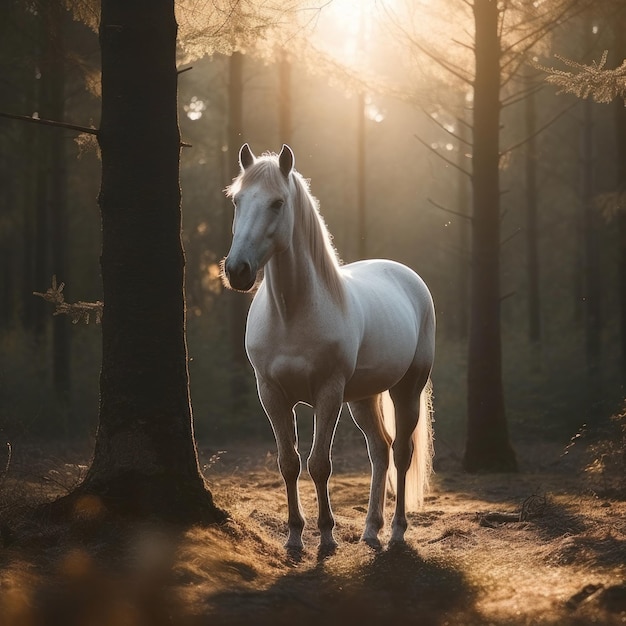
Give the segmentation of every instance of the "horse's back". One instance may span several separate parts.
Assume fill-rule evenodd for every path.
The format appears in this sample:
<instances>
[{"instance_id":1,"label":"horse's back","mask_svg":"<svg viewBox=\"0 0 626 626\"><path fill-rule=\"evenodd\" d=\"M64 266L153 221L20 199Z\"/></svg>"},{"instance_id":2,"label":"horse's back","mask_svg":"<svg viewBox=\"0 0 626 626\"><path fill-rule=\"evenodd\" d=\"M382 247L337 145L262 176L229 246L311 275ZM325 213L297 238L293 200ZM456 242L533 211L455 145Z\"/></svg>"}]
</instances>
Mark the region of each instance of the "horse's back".
<instances>
[{"instance_id":1,"label":"horse's back","mask_svg":"<svg viewBox=\"0 0 626 626\"><path fill-rule=\"evenodd\" d=\"M429 289L423 280L417 273L407 266L394 261L383 259L373 259L353 263L343 266L341 270L346 280L347 291L352 291L356 299L367 304L368 300L375 306L388 311L396 311L406 309L419 325L430 321L434 322L434 308L432 299Z\"/></svg>"}]
</instances>

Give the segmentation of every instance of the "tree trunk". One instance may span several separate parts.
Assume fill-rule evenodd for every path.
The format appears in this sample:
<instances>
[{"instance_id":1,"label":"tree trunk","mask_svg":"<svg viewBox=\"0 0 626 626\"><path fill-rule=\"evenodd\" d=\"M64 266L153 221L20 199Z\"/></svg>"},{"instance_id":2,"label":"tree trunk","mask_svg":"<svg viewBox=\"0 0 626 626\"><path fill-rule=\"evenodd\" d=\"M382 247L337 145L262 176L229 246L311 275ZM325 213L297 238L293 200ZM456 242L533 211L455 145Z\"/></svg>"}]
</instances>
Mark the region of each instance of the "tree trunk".
<instances>
[{"instance_id":1,"label":"tree trunk","mask_svg":"<svg viewBox=\"0 0 626 626\"><path fill-rule=\"evenodd\" d=\"M50 239L50 273L56 275L59 281L68 281L66 257L68 220L67 219L67 195L65 138L61 129L42 129L48 136L50 155L50 176L48 188L48 198L50 229L47 235ZM65 100L65 60L63 30L63 24L65 9L59 0L52 0L41 7L46 28L47 45L45 70L47 74L46 107L40 116L54 120L64 120ZM71 377L70 373L71 339L68 327L69 320L64 316L55 316L52 322L52 354L53 384L58 412L67 433L70 428L69 418Z\"/></svg>"},{"instance_id":2,"label":"tree trunk","mask_svg":"<svg viewBox=\"0 0 626 626\"><path fill-rule=\"evenodd\" d=\"M624 200L620 200L620 210L617 215L619 267L619 277L618 294L620 309L620 316L619 320L620 328L621 378L622 395L626 396L626 207L624 207ZM617 152L617 191L622 198L626 198L626 108L622 99L618 98L614 104ZM623 35L626 24L626 14L622 13L615 23L615 56L617 60L616 67L626 58L626 40Z\"/></svg>"},{"instance_id":3,"label":"tree trunk","mask_svg":"<svg viewBox=\"0 0 626 626\"><path fill-rule=\"evenodd\" d=\"M538 204L536 174L537 167L536 128L536 95L531 91L525 99L525 129L528 140L525 153L526 203L526 211L527 215L526 228L527 265L528 285L528 334L529 340L534 347L538 347L541 340L541 314L539 270L538 231L537 225L538 213ZM527 76L529 86L532 79L529 72Z\"/></svg>"},{"instance_id":4,"label":"tree trunk","mask_svg":"<svg viewBox=\"0 0 626 626\"><path fill-rule=\"evenodd\" d=\"M583 263L584 306L586 361L590 383L593 387L599 369L601 354L601 278L599 268L598 229L596 212L593 205L594 191L594 169L595 165L594 150L594 132L593 109L594 103L590 100L586 100L582 103L583 111L583 120L581 130L581 194L582 212L584 265Z\"/></svg>"},{"instance_id":5,"label":"tree trunk","mask_svg":"<svg viewBox=\"0 0 626 626\"><path fill-rule=\"evenodd\" d=\"M286 50L282 48L279 52L278 70L279 74L279 87L278 91L279 109L279 117L278 121L279 131L279 140L281 144L284 143L290 145L292 141L292 109L291 105L292 101L291 96L291 65Z\"/></svg>"},{"instance_id":6,"label":"tree trunk","mask_svg":"<svg viewBox=\"0 0 626 626\"><path fill-rule=\"evenodd\" d=\"M51 137L51 133L38 133L35 138L36 170L35 179L34 239L33 258L34 284L42 289L50 283L51 277L49 270L49 226L48 195L49 175L50 165L49 161L50 155L49 144ZM48 67L50 40L47 30L48 26L44 14L39 16L39 35L40 47L38 51L39 69L37 99L37 112L40 117L45 117L49 95L50 71ZM45 333L49 314L43 300L34 308L33 323L33 330L38 341L42 343Z\"/></svg>"},{"instance_id":7,"label":"tree trunk","mask_svg":"<svg viewBox=\"0 0 626 626\"><path fill-rule=\"evenodd\" d=\"M356 167L357 185L357 213L358 259L366 259L368 255L367 213L366 202L366 124L365 95L361 90L357 97L357 130L356 145L357 163Z\"/></svg>"},{"instance_id":8,"label":"tree trunk","mask_svg":"<svg viewBox=\"0 0 626 626\"><path fill-rule=\"evenodd\" d=\"M499 262L500 254L499 130L500 48L498 33L498 8L495 0L475 0L473 8L475 20L475 61L474 104L473 205L470 321L468 367L468 422L464 466L467 471L513 471L517 469L515 454L510 444L506 419L501 367Z\"/></svg>"},{"instance_id":9,"label":"tree trunk","mask_svg":"<svg viewBox=\"0 0 626 626\"><path fill-rule=\"evenodd\" d=\"M468 291L469 275L467 262L470 246L469 238L470 234L469 220L465 218L459 218L457 227L458 235L457 245L458 251L458 264L456 270L456 276L454 294L456 310L455 329L455 335L458 340L465 341L468 335L468 306L469 302ZM468 179L465 172L468 168L468 158L466 154L466 142L468 138L468 126L463 112L458 117L458 131L460 137L457 164L459 168L457 172L457 194L456 209L459 214L470 217L470 203ZM465 106L465 97L463 96L460 109L464 111Z\"/></svg>"},{"instance_id":10,"label":"tree trunk","mask_svg":"<svg viewBox=\"0 0 626 626\"><path fill-rule=\"evenodd\" d=\"M243 74L244 58L242 52L233 52L229 60L228 69L229 74L228 81L228 116L227 125L228 169L230 176L234 179L239 173L238 156L240 148L243 142ZM232 220L229 219L226 224L228 238L230 242ZM228 203L230 209L230 200Z\"/></svg>"},{"instance_id":11,"label":"tree trunk","mask_svg":"<svg viewBox=\"0 0 626 626\"><path fill-rule=\"evenodd\" d=\"M250 375L248 358L245 349L245 332L248 309L250 304L250 297L246 295L229 291L225 291L223 295L227 300L229 317L228 322L232 363L231 372L231 394L230 411L234 416L244 410L248 396ZM244 57L241 52L232 52L229 63L228 104L228 170L232 180L239 174L238 156L240 147L243 142L243 77ZM227 223L226 242L231 240L232 207L229 199L224 199L228 206L227 214L229 218Z\"/></svg>"},{"instance_id":12,"label":"tree trunk","mask_svg":"<svg viewBox=\"0 0 626 626\"><path fill-rule=\"evenodd\" d=\"M124 513L154 516L171 521L221 522L226 515L215 507L199 470L193 430L188 383L184 293L184 256L182 247L179 172L180 139L177 116L176 25L173 0L102 0L100 32L102 67L102 113L99 137L102 159L102 180L99 201L102 217L102 250L101 263L105 308L102 323L103 358L100 383L101 394L99 423L93 463L78 493L92 494L101 499L106 507Z\"/></svg>"}]
</instances>

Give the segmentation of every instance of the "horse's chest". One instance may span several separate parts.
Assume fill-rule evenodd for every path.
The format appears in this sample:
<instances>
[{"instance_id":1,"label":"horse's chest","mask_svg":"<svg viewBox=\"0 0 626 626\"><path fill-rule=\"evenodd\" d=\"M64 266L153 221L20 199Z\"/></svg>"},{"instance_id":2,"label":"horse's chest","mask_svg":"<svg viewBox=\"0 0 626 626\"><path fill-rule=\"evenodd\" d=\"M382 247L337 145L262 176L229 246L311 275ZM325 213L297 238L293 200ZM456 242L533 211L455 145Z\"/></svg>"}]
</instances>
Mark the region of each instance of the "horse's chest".
<instances>
[{"instance_id":1,"label":"horse's chest","mask_svg":"<svg viewBox=\"0 0 626 626\"><path fill-rule=\"evenodd\" d=\"M317 390L324 386L327 379L348 369L346 352L343 346L332 333L325 333L318 329L313 330L310 326L283 328L275 326L265 326L263 333L249 330L247 338L247 348L249 357L258 376L282 389L284 393L295 401L311 402Z\"/></svg>"}]
</instances>

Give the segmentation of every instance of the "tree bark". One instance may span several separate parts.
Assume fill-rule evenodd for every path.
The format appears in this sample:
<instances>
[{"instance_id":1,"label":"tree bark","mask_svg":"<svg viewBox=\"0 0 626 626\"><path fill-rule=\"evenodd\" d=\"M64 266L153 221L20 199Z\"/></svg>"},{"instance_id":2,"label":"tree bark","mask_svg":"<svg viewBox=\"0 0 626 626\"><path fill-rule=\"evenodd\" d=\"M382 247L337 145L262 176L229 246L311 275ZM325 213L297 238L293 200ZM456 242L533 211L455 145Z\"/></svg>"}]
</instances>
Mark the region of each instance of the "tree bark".
<instances>
[{"instance_id":1,"label":"tree bark","mask_svg":"<svg viewBox=\"0 0 626 626\"><path fill-rule=\"evenodd\" d=\"M583 117L581 129L581 192L583 235L583 246L584 262L583 267L585 339L587 369L592 387L600 364L601 352L601 287L602 281L599 269L598 228L596 212L593 205L595 184L594 131L593 109L594 103L590 100L582 101Z\"/></svg>"},{"instance_id":2,"label":"tree bark","mask_svg":"<svg viewBox=\"0 0 626 626\"><path fill-rule=\"evenodd\" d=\"M499 273L500 263L500 198L499 183L500 45L498 33L498 9L496 0L475 0L473 7L475 22L475 63L474 101L473 202L470 322L468 365L468 422L464 466L467 471L513 471L517 469L515 454L510 444L506 418L501 366L500 299Z\"/></svg>"},{"instance_id":3,"label":"tree bark","mask_svg":"<svg viewBox=\"0 0 626 626\"><path fill-rule=\"evenodd\" d=\"M366 197L366 124L365 95L362 91L357 94L357 123L356 150L357 162L356 166L357 186L357 212L358 260L366 259L368 255L367 210Z\"/></svg>"},{"instance_id":4,"label":"tree bark","mask_svg":"<svg viewBox=\"0 0 626 626\"><path fill-rule=\"evenodd\" d=\"M48 284L50 280L49 263L49 222L48 197L50 162L50 134L40 134L35 137L36 166L35 191L33 268L34 276L34 284L43 286ZM39 17L39 47L38 52L39 74L37 96L37 113L43 117L48 107L50 78L51 72L49 68L50 50L50 39L45 9ZM42 342L46 329L48 314L42 301L33 311L33 330L38 341Z\"/></svg>"},{"instance_id":5,"label":"tree bark","mask_svg":"<svg viewBox=\"0 0 626 626\"><path fill-rule=\"evenodd\" d=\"M95 494L107 508L123 513L154 516L171 521L220 522L226 515L215 507L199 470L193 430L188 381L184 294L184 257L181 240L181 197L179 185L179 160L180 138L177 115L176 25L173 0L102 0L100 34L102 61L102 115L99 136L102 159L102 179L99 200L102 217L102 248L101 263L105 308L102 323L103 358L100 383L101 394L99 423L93 463L77 494Z\"/></svg>"},{"instance_id":6,"label":"tree bark","mask_svg":"<svg viewBox=\"0 0 626 626\"><path fill-rule=\"evenodd\" d=\"M68 220L67 215L67 189L65 139L61 129L46 129L49 136L50 164L50 176L48 190L48 197L50 229L47 234L50 239L50 263L51 273L57 276L60 281L68 281L66 257ZM46 80L48 86L46 108L40 112L41 116L57 120L64 120L65 100L65 58L63 28L65 9L60 0L52 0L41 7L47 35L46 71L49 75ZM71 336L68 330L68 319L64 316L56 316L52 322L52 354L53 384L58 412L66 432L70 431L71 353Z\"/></svg>"},{"instance_id":7,"label":"tree bark","mask_svg":"<svg viewBox=\"0 0 626 626\"><path fill-rule=\"evenodd\" d=\"M281 144L284 143L290 145L292 141L292 113L291 82L291 64L286 50L282 47L278 53L279 57L278 64L278 80L279 84L278 93L279 106L278 108L279 114L278 118L279 134L279 140Z\"/></svg>"},{"instance_id":8,"label":"tree bark","mask_svg":"<svg viewBox=\"0 0 626 626\"><path fill-rule=\"evenodd\" d=\"M619 325L620 331L621 375L622 394L626 396L626 209L622 199L620 209L617 215L619 268L618 280L619 278L618 294L620 309ZM619 97L614 104L617 152L617 191L621 197L626 197L626 108L623 100ZM615 56L618 66L626 57L626 40L623 35L626 24L626 13L622 12L615 24Z\"/></svg>"},{"instance_id":9,"label":"tree bark","mask_svg":"<svg viewBox=\"0 0 626 626\"><path fill-rule=\"evenodd\" d=\"M525 120L526 134L528 138L525 155L526 201L526 235L528 286L528 337L533 346L538 347L541 340L541 308L539 274L538 225L538 204L536 174L537 166L536 127L536 101L535 92L530 92L525 100ZM531 75L527 72L528 83L530 84Z\"/></svg>"},{"instance_id":10,"label":"tree bark","mask_svg":"<svg viewBox=\"0 0 626 626\"><path fill-rule=\"evenodd\" d=\"M457 245L459 258L456 270L454 297L456 302L455 319L455 335L458 340L465 341L468 335L468 310L469 300L468 293L469 275L467 262L470 246L470 223L468 219L461 217L457 220L458 224L457 230L458 234ZM458 145L457 196L456 209L459 214L470 216L470 200L468 179L465 171L468 167L468 159L466 155L466 142L468 134L468 126L463 112L466 105L464 95L461 104L461 112L458 119L458 132L461 139Z\"/></svg>"},{"instance_id":11,"label":"tree bark","mask_svg":"<svg viewBox=\"0 0 626 626\"><path fill-rule=\"evenodd\" d=\"M228 318L231 354L232 358L230 411L234 415L241 413L245 409L249 388L249 364L245 348L245 330L250 299L248 295L233 292L225 291L224 296L228 305L229 320ZM240 52L232 52L229 62L228 105L228 170L232 180L239 174L239 164L238 160L239 150L243 140L243 81L244 55ZM227 213L228 217L225 242L231 240L232 210L230 199L224 199L228 206Z\"/></svg>"}]
</instances>

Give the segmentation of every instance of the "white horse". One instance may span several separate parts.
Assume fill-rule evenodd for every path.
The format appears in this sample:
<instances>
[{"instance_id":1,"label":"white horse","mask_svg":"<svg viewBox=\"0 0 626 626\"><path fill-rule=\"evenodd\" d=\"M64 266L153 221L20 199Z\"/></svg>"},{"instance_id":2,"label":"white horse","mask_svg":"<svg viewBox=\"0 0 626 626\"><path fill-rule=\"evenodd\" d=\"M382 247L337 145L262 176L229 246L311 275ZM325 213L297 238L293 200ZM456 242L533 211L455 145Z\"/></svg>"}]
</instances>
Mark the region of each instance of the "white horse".
<instances>
[{"instance_id":1,"label":"white horse","mask_svg":"<svg viewBox=\"0 0 626 626\"><path fill-rule=\"evenodd\" d=\"M294 170L294 152L285 144L279 155L265 154L257 159L245 143L239 153L241 171L227 191L235 206L232 246L223 266L224 281L232 289L247 292L255 286L260 269L265 273L249 310L246 332L246 349L256 375L259 397L276 437L279 467L285 483L288 503L288 549L301 550L305 522L298 494L298 480L301 470L294 406L300 402L313 406L315 416L313 442L307 469L315 484L319 509L320 550L331 551L337 546L332 532L335 524L329 498L328 484L332 469L330 451L343 401L347 402L353 419L365 436L372 468L369 504L362 541L379 548L379 534L384 524L384 509L388 468L397 470L396 501L390 541L402 542L407 527L406 508L421 505L431 472L432 450L430 375L434 357L435 317L431 294L422 279L408 267L389 260L367 260L341 266L315 200L302 176ZM393 403L383 417L383 392L388 391ZM390 467L390 450L394 429L393 454L395 468Z\"/></svg>"}]
</instances>

